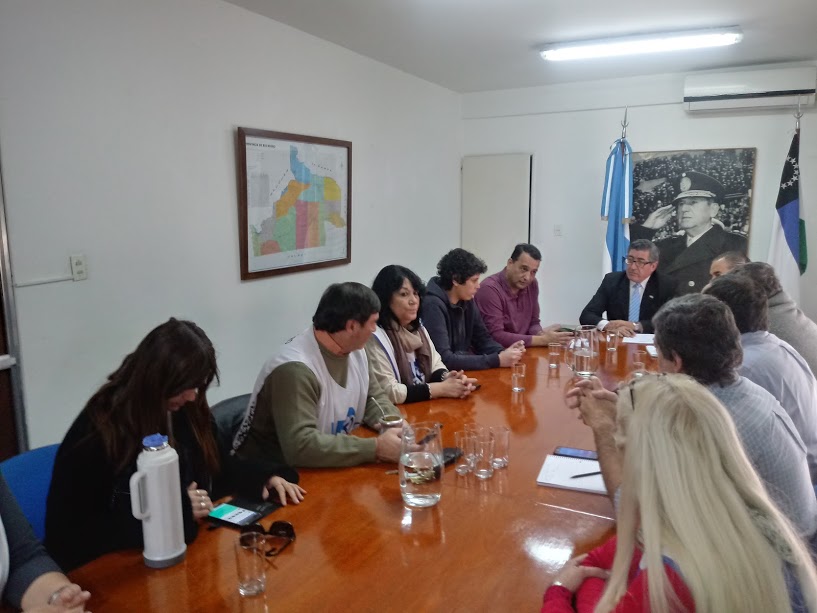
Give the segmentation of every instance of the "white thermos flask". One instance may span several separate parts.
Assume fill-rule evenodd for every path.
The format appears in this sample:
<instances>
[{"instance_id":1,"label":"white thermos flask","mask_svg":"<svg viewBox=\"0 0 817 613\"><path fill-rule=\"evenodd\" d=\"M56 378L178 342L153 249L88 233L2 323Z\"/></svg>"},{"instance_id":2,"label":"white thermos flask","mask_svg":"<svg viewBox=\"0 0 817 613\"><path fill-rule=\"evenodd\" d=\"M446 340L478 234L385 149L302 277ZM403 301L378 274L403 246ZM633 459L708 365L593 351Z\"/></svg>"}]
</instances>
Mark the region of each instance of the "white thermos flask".
<instances>
[{"instance_id":1,"label":"white thermos flask","mask_svg":"<svg viewBox=\"0 0 817 613\"><path fill-rule=\"evenodd\" d=\"M144 547L143 557L146 565L152 568L164 568L176 564L184 559L186 550L181 503L181 492L178 454L168 443L168 437L157 433L143 438L143 450L137 458L137 470L130 479L130 485L132 512L135 518L142 520Z\"/></svg>"}]
</instances>

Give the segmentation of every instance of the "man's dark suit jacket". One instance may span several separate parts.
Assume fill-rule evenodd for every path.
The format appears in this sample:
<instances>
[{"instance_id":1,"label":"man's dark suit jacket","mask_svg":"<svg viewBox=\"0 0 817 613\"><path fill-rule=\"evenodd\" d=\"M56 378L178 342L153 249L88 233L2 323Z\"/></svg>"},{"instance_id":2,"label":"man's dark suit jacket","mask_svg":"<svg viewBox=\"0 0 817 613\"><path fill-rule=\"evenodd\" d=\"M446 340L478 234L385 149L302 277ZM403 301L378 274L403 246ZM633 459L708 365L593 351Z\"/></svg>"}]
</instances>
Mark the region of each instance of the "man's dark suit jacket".
<instances>
[{"instance_id":1,"label":"man's dark suit jacket","mask_svg":"<svg viewBox=\"0 0 817 613\"><path fill-rule=\"evenodd\" d=\"M595 294L580 315L580 323L586 325L596 325L605 317L601 316L606 311L606 320L628 320L630 293L629 286L630 282L625 272L614 272L606 274L600 286ZM676 295L678 282L673 278L660 274L656 271L650 277L643 291L641 303L639 320L644 333L653 333L652 318L661 306Z\"/></svg>"},{"instance_id":2,"label":"man's dark suit jacket","mask_svg":"<svg viewBox=\"0 0 817 613\"><path fill-rule=\"evenodd\" d=\"M656 241L660 254L658 269L663 275L668 275L678 281L678 294L700 292L710 279L709 271L712 260L727 251L736 251L747 254L748 241L745 236L724 230L720 225L716 224L691 245L687 247L685 234L677 235ZM630 229L632 241L638 238L652 238L654 231L633 224Z\"/></svg>"}]
</instances>

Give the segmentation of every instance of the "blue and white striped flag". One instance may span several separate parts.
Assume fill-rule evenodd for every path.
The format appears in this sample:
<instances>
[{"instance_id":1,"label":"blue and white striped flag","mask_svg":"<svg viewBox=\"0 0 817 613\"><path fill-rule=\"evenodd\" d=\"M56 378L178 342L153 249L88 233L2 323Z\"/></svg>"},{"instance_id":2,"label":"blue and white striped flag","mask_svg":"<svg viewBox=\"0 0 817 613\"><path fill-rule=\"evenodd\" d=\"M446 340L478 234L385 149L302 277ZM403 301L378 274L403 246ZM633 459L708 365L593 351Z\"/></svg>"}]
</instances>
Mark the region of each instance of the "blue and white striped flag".
<instances>
[{"instance_id":1,"label":"blue and white striped flag","mask_svg":"<svg viewBox=\"0 0 817 613\"><path fill-rule=\"evenodd\" d=\"M807 254L805 225L802 214L800 199L799 132L797 129L793 137L783 170L777 200L768 261L774 268L783 288L795 301L799 301L800 277L806 270L807 262Z\"/></svg>"},{"instance_id":2,"label":"blue and white striped flag","mask_svg":"<svg viewBox=\"0 0 817 613\"><path fill-rule=\"evenodd\" d=\"M633 196L633 183L632 150L626 138L615 140L607 160L601 211L602 220L607 220L606 245L603 258L603 273L626 270L623 261L627 254L630 241L629 222L632 216Z\"/></svg>"}]
</instances>

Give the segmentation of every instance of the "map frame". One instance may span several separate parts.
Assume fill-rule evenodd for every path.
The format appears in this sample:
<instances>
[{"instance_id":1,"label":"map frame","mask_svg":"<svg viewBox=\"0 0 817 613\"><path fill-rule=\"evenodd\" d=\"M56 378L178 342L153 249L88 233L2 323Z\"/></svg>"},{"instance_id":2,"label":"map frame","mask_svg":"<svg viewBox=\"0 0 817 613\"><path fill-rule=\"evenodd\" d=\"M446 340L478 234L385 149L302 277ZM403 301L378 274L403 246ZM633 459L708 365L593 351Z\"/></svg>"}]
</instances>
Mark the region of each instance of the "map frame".
<instances>
[{"instance_id":1,"label":"map frame","mask_svg":"<svg viewBox=\"0 0 817 613\"><path fill-rule=\"evenodd\" d=\"M238 214L240 269L241 281L347 264L351 263L352 179L352 145L350 141L242 127L237 127ZM272 150L292 149L300 144L308 145L325 159L337 159L337 168L333 169L335 176L345 175L346 190L339 189L340 197L339 204L333 203L341 213L335 213L338 223L345 223L346 236L345 245L341 244L333 251L324 255L317 261L303 261L311 248L285 249L286 261L273 264L260 264L251 252L253 246L251 237L254 230L249 214L250 206L251 179L247 161L252 154L248 149L257 147L259 141ZM269 200L273 200L275 194L269 193Z\"/></svg>"}]
</instances>

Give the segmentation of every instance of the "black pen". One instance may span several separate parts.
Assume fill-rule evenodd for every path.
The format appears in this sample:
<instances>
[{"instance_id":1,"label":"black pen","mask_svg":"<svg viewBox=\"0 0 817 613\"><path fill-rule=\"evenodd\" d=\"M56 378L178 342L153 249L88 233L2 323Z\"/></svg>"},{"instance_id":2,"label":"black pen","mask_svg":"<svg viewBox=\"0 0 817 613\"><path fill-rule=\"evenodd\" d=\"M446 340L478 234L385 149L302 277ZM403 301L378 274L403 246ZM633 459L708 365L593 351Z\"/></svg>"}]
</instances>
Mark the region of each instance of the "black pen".
<instances>
[{"instance_id":1,"label":"black pen","mask_svg":"<svg viewBox=\"0 0 817 613\"><path fill-rule=\"evenodd\" d=\"M591 476L600 475L602 474L601 471L595 471L593 472L585 473L574 475L570 478L573 479L587 477Z\"/></svg>"}]
</instances>

